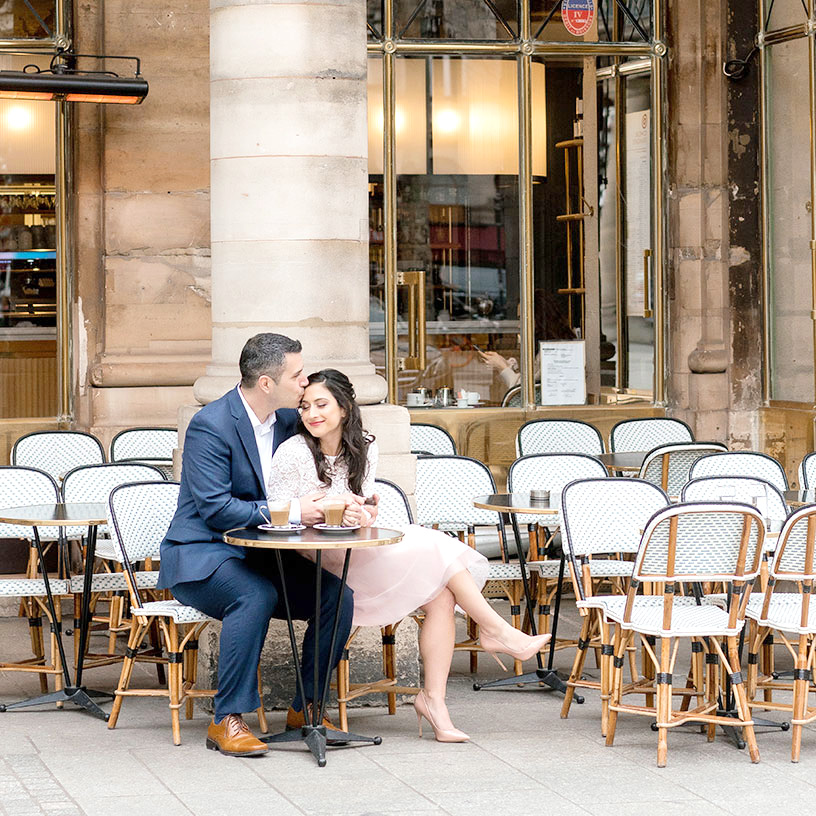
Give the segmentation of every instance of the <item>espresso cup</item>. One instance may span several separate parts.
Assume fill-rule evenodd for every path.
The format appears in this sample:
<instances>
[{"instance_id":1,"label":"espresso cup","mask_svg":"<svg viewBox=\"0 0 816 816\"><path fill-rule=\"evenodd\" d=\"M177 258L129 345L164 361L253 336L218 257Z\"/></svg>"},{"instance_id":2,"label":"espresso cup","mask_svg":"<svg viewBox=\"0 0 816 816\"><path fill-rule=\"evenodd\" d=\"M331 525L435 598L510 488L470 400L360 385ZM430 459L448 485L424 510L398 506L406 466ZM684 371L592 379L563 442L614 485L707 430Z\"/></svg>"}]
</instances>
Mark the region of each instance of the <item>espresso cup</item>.
<instances>
[{"instance_id":1,"label":"espresso cup","mask_svg":"<svg viewBox=\"0 0 816 816\"><path fill-rule=\"evenodd\" d=\"M260 508L261 515L266 519L267 523L273 526L287 526L289 522L290 500L278 500L276 501L268 501L266 507Z\"/></svg>"},{"instance_id":2,"label":"espresso cup","mask_svg":"<svg viewBox=\"0 0 816 816\"><path fill-rule=\"evenodd\" d=\"M417 393L412 392L407 394L406 398L406 402L407 406L412 407L416 407L424 405L425 401L422 395Z\"/></svg>"},{"instance_id":3,"label":"espresso cup","mask_svg":"<svg viewBox=\"0 0 816 816\"><path fill-rule=\"evenodd\" d=\"M343 517L346 506L345 500L339 497L331 498L323 499L322 506L326 524L332 526L342 526L343 522Z\"/></svg>"}]
</instances>

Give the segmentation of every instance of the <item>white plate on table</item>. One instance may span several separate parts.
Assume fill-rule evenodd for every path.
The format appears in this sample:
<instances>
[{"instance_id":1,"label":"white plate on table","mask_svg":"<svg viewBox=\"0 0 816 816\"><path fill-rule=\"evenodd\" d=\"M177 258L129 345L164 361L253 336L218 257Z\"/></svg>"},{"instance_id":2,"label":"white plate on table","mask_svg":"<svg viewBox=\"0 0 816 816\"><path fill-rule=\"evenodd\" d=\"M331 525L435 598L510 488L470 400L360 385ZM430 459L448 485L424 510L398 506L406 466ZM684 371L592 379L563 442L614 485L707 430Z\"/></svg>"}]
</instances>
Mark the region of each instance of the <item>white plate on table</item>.
<instances>
[{"instance_id":1,"label":"white plate on table","mask_svg":"<svg viewBox=\"0 0 816 816\"><path fill-rule=\"evenodd\" d=\"M278 526L269 524L258 524L258 529L267 532L290 533L299 532L307 528L302 524L290 524Z\"/></svg>"},{"instance_id":2,"label":"white plate on table","mask_svg":"<svg viewBox=\"0 0 816 816\"><path fill-rule=\"evenodd\" d=\"M360 529L360 525L345 526L341 525L340 526L330 525L323 523L314 524L314 529L330 533L343 533Z\"/></svg>"}]
</instances>

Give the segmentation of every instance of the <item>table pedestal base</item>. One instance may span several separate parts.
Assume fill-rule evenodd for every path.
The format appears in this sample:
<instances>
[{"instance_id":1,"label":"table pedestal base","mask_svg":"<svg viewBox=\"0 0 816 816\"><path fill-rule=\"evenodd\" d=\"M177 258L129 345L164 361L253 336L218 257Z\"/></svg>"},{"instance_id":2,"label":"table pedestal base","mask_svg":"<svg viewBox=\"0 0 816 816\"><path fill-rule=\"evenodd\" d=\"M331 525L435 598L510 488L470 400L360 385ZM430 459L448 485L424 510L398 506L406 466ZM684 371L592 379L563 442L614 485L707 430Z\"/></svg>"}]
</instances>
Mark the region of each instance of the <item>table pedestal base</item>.
<instances>
[{"instance_id":1,"label":"table pedestal base","mask_svg":"<svg viewBox=\"0 0 816 816\"><path fill-rule=\"evenodd\" d=\"M326 747L344 745L350 743L367 743L377 745L381 744L382 740L379 736L372 737L362 736L347 732L328 729L322 725L317 726L307 725L299 728L259 738L263 742L269 744L289 743L293 742L304 741L317 761L319 767L324 767L326 763Z\"/></svg>"},{"instance_id":2,"label":"table pedestal base","mask_svg":"<svg viewBox=\"0 0 816 816\"><path fill-rule=\"evenodd\" d=\"M95 716L105 721L109 720L109 714L99 707L92 698L104 698L113 699L114 695L106 692L89 689L82 687L67 687L57 691L14 703L0 705L0 712L8 711L19 708L26 708L32 706L65 702L71 702L90 712Z\"/></svg>"},{"instance_id":3,"label":"table pedestal base","mask_svg":"<svg viewBox=\"0 0 816 816\"><path fill-rule=\"evenodd\" d=\"M513 676L503 677L485 684L474 683L472 688L476 691L487 689L514 686L519 686L534 683L541 684L564 694L568 688L565 681L553 670L545 668L540 668L530 672ZM584 700L583 696L575 694L572 700L577 704L583 704Z\"/></svg>"}]
</instances>

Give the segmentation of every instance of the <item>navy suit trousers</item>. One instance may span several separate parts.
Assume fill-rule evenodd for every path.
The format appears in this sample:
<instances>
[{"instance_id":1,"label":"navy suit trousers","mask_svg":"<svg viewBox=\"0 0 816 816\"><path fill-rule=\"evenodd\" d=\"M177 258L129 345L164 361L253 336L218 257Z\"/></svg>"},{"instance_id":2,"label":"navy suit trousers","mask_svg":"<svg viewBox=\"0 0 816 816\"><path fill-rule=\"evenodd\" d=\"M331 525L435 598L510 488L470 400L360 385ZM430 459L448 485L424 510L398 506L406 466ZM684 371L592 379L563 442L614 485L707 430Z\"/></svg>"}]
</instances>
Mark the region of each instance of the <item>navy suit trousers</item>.
<instances>
[{"instance_id":1,"label":"navy suit trousers","mask_svg":"<svg viewBox=\"0 0 816 816\"><path fill-rule=\"evenodd\" d=\"M181 602L222 621L217 692L214 700L216 723L228 714L250 712L260 707L257 683L257 669L270 618L285 619L285 610L275 553L249 550L246 559L230 558L223 562L213 574L203 580L179 583L172 587L172 593ZM282 560L292 618L309 622L302 644L302 666L305 696L310 701L321 693L326 673L333 670L341 656L350 632L353 612L353 592L346 586L341 605L335 652L329 655L333 618L339 595L340 579L323 569L321 579L321 598L319 620L315 621L315 589L316 567L313 562L291 551L282 551ZM319 689L314 690L314 646L316 629L319 631ZM304 705L297 688L292 707L300 711Z\"/></svg>"}]
</instances>

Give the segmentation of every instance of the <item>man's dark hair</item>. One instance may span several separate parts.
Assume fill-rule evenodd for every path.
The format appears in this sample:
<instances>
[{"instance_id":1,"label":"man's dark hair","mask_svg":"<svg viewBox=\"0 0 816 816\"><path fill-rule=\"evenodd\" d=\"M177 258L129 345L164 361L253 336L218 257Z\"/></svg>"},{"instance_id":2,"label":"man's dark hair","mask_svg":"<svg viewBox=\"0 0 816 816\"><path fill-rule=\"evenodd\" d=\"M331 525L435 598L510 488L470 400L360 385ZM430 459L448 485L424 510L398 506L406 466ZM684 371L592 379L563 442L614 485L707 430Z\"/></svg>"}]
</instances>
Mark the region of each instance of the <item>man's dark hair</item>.
<instances>
[{"instance_id":1,"label":"man's dark hair","mask_svg":"<svg viewBox=\"0 0 816 816\"><path fill-rule=\"evenodd\" d=\"M276 333L260 333L249 339L244 346L241 353L239 364L242 379L240 384L245 388L251 388L255 386L260 376L265 375L278 382L285 365L285 358L287 354L299 353L303 350L300 341Z\"/></svg>"}]
</instances>

